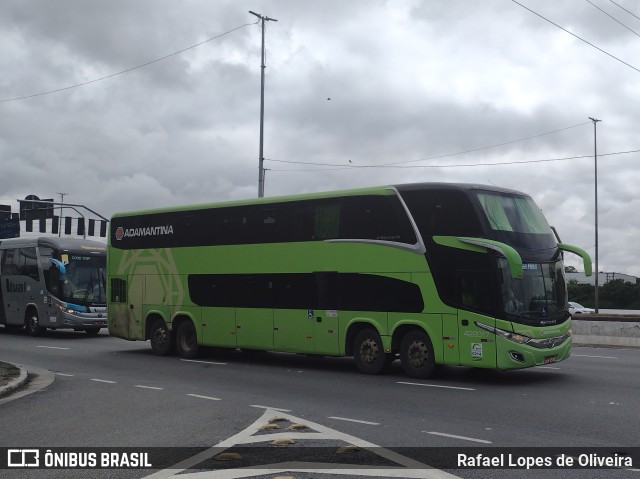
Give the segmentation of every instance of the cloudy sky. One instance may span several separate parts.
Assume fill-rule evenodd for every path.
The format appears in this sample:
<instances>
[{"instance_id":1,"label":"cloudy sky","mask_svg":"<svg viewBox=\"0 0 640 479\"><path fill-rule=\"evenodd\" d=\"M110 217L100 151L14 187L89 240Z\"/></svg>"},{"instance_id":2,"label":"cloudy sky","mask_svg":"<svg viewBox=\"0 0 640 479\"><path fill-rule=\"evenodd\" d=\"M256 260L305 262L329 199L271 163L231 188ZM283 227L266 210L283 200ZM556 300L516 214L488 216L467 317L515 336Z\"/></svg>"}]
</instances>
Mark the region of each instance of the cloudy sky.
<instances>
[{"instance_id":1,"label":"cloudy sky","mask_svg":"<svg viewBox=\"0 0 640 479\"><path fill-rule=\"evenodd\" d=\"M264 157L266 172L265 195L271 196L365 186L423 181L474 182L522 190L533 197L565 241L594 252L594 127L589 117L597 118L600 270L640 276L640 152L640 75L640 3L629 0L568 0L552 1L512 0L190 0L4 0L0 5L0 203L7 204L31 194L71 202L86 205L108 217L118 211L257 197L260 85L260 28L249 9L278 20L267 23Z\"/></svg>"}]
</instances>

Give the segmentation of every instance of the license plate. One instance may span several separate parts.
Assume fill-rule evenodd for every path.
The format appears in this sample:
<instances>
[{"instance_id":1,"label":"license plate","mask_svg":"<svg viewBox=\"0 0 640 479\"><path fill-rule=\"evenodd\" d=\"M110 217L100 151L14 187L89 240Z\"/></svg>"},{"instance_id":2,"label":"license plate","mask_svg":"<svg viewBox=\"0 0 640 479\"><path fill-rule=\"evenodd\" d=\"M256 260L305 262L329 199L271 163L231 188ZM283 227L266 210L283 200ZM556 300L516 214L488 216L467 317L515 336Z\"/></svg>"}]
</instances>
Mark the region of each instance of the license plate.
<instances>
[{"instance_id":1,"label":"license plate","mask_svg":"<svg viewBox=\"0 0 640 479\"><path fill-rule=\"evenodd\" d=\"M546 356L544 359L544 364L548 364L555 363L556 361L557 356L555 355L551 355L553 356Z\"/></svg>"}]
</instances>

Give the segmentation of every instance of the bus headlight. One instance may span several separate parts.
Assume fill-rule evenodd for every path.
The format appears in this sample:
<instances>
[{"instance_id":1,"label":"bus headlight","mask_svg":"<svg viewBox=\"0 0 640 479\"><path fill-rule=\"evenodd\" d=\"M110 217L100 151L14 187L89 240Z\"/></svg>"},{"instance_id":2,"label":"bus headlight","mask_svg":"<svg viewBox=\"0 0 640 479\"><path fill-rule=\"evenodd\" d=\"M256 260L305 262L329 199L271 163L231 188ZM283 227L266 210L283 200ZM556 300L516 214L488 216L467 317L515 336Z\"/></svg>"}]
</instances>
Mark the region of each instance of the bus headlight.
<instances>
[{"instance_id":1,"label":"bus headlight","mask_svg":"<svg viewBox=\"0 0 640 479\"><path fill-rule=\"evenodd\" d=\"M475 325L480 328L495 334L518 344L526 344L530 342L532 338L518 334L510 332L475 321Z\"/></svg>"},{"instance_id":2,"label":"bus headlight","mask_svg":"<svg viewBox=\"0 0 640 479\"><path fill-rule=\"evenodd\" d=\"M71 314L85 312L87 311L86 307L76 305L69 303L65 305L58 305L58 308L64 313Z\"/></svg>"}]
</instances>

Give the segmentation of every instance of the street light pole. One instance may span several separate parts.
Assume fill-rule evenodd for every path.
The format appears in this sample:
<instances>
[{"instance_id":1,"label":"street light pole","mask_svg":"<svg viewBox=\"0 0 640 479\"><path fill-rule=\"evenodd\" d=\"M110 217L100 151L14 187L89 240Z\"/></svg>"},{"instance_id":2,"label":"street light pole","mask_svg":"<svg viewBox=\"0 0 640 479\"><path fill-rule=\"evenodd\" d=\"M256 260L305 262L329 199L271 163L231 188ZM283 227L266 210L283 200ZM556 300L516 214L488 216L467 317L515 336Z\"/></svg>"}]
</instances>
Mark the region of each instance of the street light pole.
<instances>
[{"instance_id":1,"label":"street light pole","mask_svg":"<svg viewBox=\"0 0 640 479\"><path fill-rule=\"evenodd\" d=\"M68 195L68 193L60 192L61 193L56 193L61 196L60 210L60 214L58 222L59 237L61 237L62 222L63 208L62 204L64 203L64 196Z\"/></svg>"},{"instance_id":2,"label":"street light pole","mask_svg":"<svg viewBox=\"0 0 640 479\"><path fill-rule=\"evenodd\" d=\"M277 21L276 19L261 15L250 10L249 13L257 17L261 22L262 37L261 50L261 87L260 110L260 127L259 150L259 170L258 197L260 198L264 197L264 160L263 149L264 127L264 95L265 73L265 21Z\"/></svg>"},{"instance_id":3,"label":"street light pole","mask_svg":"<svg viewBox=\"0 0 640 479\"><path fill-rule=\"evenodd\" d=\"M599 311L599 296L598 292L599 286L599 270L598 261L599 257L598 236L598 179L597 156L597 122L600 122L601 120L590 117L588 118L593 122L594 130L594 161L595 173L594 177L595 189L595 295L594 299L595 305L594 307L596 315Z\"/></svg>"}]
</instances>

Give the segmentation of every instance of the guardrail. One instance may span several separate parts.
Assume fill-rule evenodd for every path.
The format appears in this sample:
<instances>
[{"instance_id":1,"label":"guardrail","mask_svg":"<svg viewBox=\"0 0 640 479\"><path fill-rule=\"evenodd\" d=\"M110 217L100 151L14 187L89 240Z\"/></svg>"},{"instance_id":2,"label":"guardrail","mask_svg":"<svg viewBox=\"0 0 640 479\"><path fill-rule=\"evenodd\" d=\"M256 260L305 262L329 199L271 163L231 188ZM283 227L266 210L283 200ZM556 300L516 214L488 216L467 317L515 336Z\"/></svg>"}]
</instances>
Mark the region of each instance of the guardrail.
<instances>
[{"instance_id":1,"label":"guardrail","mask_svg":"<svg viewBox=\"0 0 640 479\"><path fill-rule=\"evenodd\" d=\"M573 337L573 345L613 346L614 347L636 347L640 348L640 315L604 314L575 314L572 321Z\"/></svg>"}]
</instances>

